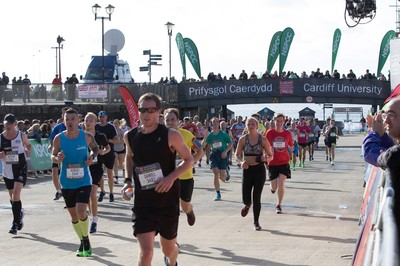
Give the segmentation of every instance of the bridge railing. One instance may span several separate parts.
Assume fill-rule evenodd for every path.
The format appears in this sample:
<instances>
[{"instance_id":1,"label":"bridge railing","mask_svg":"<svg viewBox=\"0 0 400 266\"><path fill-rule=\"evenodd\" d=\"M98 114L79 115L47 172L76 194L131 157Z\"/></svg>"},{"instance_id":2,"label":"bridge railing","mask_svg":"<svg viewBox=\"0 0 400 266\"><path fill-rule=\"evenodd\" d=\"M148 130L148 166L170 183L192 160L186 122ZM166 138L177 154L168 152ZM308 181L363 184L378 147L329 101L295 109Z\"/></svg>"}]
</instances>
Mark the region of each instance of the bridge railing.
<instances>
[{"instance_id":1,"label":"bridge railing","mask_svg":"<svg viewBox=\"0 0 400 266\"><path fill-rule=\"evenodd\" d=\"M399 256L399 229L397 224L395 215L396 211L394 203L395 192L399 197L400 191L396 191L393 185L393 178L399 178L392 175L389 170L384 171L369 164L366 169L365 176L366 185L360 215L360 226L361 228L353 258L353 265L389 265L391 266L400 265Z\"/></svg>"},{"instance_id":2,"label":"bridge railing","mask_svg":"<svg viewBox=\"0 0 400 266\"><path fill-rule=\"evenodd\" d=\"M29 97L24 96L24 89L22 85L9 85L7 86L3 96L2 103L10 105L21 105L25 104L24 101L28 102L28 97L31 103L50 104L63 104L67 101L71 101L75 103L89 103L93 102L98 103L112 103L123 102L119 89L120 85L126 86L136 100L142 95L147 92L153 92L161 96L163 100L169 103L177 103L178 101L177 85L165 84L153 84L149 85L144 83L123 83L101 84L77 84L73 85L69 84L63 84L60 86L55 86L50 83L33 83L29 89Z\"/></svg>"}]
</instances>

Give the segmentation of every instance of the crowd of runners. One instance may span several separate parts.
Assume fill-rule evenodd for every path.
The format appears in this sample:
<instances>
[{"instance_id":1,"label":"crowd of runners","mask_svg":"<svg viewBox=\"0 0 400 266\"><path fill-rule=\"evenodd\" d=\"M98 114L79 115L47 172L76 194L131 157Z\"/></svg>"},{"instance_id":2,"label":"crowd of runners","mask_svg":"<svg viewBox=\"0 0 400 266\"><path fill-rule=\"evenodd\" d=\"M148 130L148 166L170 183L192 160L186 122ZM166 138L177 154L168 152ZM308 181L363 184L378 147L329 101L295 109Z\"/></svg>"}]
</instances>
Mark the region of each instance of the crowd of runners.
<instances>
[{"instance_id":1,"label":"crowd of runners","mask_svg":"<svg viewBox=\"0 0 400 266\"><path fill-rule=\"evenodd\" d=\"M52 178L55 189L54 201L63 198L74 229L80 242L76 255L86 257L93 253L88 236L97 232L99 203L108 197L109 202L114 202L117 193L127 201L131 196L124 192L130 188L134 188L134 234L140 243L139 265L151 264L155 237L159 232L166 265L177 265L178 245L176 241L180 209L186 214L188 225L193 226L196 220L195 209L191 202L195 183L193 177L198 167L209 167L214 178L215 201L222 200L220 184L230 182L230 167L240 167L242 171L242 195L243 207L239 213L245 218L252 206L255 230L261 230L259 219L261 208L261 197L266 179L270 181L270 191L277 194L276 214L282 213L282 203L284 196L286 179L291 178L292 172L305 167L314 160L314 150L319 147L320 137L324 139L326 161L332 165L335 161L335 148L339 133L334 121L328 118L321 129L316 120L307 118L293 119L279 113L270 119L255 114L245 119L241 116L226 120L215 117L201 122L199 116L181 118L179 111L173 108L163 110L159 96L149 93L142 96L138 101L140 121L138 128L130 129L124 119L109 121L107 112L80 114L72 108L63 108L61 116L51 127L49 150L52 162ZM21 191L27 180L27 166L26 157L30 156L31 146L25 133L19 128L18 121L12 113L4 116L4 130L1 135L0 156L3 166L3 178L10 195L13 217L10 233L16 235L23 227L24 212L22 206ZM119 184L122 179L125 183L120 191L114 191L114 185ZM108 187L103 183L106 177Z\"/></svg>"}]
</instances>

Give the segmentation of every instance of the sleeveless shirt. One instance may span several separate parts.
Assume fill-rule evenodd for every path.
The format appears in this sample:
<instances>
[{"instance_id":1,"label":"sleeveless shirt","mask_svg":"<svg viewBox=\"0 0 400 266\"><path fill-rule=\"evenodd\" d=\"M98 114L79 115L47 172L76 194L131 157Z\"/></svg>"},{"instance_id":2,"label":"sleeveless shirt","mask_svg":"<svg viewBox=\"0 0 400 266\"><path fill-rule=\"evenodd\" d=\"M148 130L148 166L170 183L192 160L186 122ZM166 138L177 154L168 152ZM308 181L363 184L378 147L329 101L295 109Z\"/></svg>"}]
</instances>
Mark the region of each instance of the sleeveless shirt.
<instances>
[{"instance_id":1,"label":"sleeveless shirt","mask_svg":"<svg viewBox=\"0 0 400 266\"><path fill-rule=\"evenodd\" d=\"M138 173L137 172L138 168L156 163L159 163L162 171L163 177L165 177L175 170L175 164L176 152L172 152L169 146L168 139L169 129L163 125L159 124L156 130L148 134L144 134L137 128L131 129L128 133L128 141L133 154L132 158L134 166L133 172L135 187L135 192L134 207L151 207L156 208L179 204L179 194L180 192L179 179L176 179L173 185L167 193L157 193L154 188L150 189L143 189L140 182Z\"/></svg>"}]
</instances>

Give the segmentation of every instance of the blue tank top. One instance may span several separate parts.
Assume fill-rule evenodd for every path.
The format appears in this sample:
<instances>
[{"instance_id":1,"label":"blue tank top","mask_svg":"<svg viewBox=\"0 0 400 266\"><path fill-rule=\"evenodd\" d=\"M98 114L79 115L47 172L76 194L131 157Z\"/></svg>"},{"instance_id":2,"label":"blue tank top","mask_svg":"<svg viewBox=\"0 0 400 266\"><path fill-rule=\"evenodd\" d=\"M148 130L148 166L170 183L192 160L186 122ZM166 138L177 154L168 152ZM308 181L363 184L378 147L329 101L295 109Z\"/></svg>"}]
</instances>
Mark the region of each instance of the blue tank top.
<instances>
[{"instance_id":1,"label":"blue tank top","mask_svg":"<svg viewBox=\"0 0 400 266\"><path fill-rule=\"evenodd\" d=\"M79 130L79 134L77 138L73 139L70 139L66 137L64 132L60 133L60 150L64 152L65 156L64 160L61 164L60 183L63 189L74 189L86 186L92 186L92 179L89 171L89 167L85 163L88 157L88 146L86 142L84 130Z\"/></svg>"}]
</instances>

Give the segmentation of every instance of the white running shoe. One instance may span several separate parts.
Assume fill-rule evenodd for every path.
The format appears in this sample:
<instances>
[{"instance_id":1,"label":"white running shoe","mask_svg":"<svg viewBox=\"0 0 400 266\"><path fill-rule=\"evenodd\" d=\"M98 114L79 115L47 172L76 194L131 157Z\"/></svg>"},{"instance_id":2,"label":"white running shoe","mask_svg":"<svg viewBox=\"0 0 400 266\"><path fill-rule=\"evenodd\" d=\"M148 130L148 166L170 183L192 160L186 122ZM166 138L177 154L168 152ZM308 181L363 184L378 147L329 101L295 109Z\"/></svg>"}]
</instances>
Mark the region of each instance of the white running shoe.
<instances>
[{"instance_id":1,"label":"white running shoe","mask_svg":"<svg viewBox=\"0 0 400 266\"><path fill-rule=\"evenodd\" d=\"M332 159L331 164L332 165L334 165L334 161Z\"/></svg>"}]
</instances>

